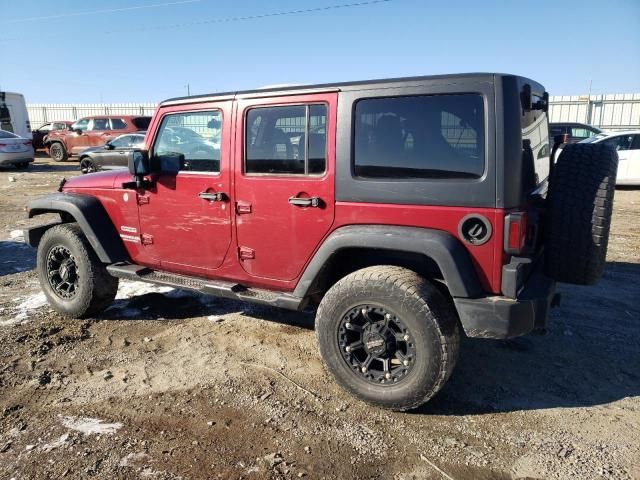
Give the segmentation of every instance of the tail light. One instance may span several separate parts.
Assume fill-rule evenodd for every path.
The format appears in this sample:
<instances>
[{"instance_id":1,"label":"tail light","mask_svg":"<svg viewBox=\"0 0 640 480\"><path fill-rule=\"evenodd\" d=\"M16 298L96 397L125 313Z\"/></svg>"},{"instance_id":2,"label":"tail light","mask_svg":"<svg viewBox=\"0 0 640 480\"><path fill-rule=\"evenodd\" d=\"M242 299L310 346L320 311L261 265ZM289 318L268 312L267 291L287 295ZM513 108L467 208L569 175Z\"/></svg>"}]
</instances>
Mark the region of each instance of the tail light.
<instances>
[{"instance_id":1,"label":"tail light","mask_svg":"<svg viewBox=\"0 0 640 480\"><path fill-rule=\"evenodd\" d=\"M527 216L526 212L511 212L505 216L504 241L504 249L507 254L515 255L522 253L526 244L527 236Z\"/></svg>"}]
</instances>

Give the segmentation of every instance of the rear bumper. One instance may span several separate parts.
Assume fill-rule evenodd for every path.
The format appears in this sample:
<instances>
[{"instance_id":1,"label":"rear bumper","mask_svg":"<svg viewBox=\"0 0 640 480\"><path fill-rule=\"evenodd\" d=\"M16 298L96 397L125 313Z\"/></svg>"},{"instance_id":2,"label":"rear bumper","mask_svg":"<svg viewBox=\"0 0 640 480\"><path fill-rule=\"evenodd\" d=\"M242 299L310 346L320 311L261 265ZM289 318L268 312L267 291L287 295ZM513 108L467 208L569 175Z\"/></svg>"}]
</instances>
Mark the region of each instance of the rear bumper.
<instances>
[{"instance_id":1,"label":"rear bumper","mask_svg":"<svg viewBox=\"0 0 640 480\"><path fill-rule=\"evenodd\" d=\"M555 282L539 271L535 271L528 279L526 283L515 298L495 296L472 299L466 298L453 298L461 321L466 334L471 337L503 339L524 335L536 329L540 329L544 327L555 291Z\"/></svg>"},{"instance_id":2,"label":"rear bumper","mask_svg":"<svg viewBox=\"0 0 640 480\"><path fill-rule=\"evenodd\" d=\"M29 162L33 162L34 158L33 149L29 152L4 153L0 153L0 165L12 165L20 163Z\"/></svg>"}]
</instances>

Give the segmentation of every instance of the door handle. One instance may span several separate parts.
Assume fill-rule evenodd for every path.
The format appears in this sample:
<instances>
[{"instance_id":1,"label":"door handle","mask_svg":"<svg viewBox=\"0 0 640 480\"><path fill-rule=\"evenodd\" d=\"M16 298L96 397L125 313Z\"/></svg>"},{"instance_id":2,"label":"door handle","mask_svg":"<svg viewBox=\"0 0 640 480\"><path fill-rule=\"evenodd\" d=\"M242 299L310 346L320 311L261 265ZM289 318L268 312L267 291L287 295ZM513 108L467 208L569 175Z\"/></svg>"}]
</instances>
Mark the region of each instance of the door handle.
<instances>
[{"instance_id":1,"label":"door handle","mask_svg":"<svg viewBox=\"0 0 640 480\"><path fill-rule=\"evenodd\" d=\"M321 204L321 199L318 197L303 198L297 197L289 197L288 202L292 205L300 207L319 207Z\"/></svg>"},{"instance_id":2,"label":"door handle","mask_svg":"<svg viewBox=\"0 0 640 480\"><path fill-rule=\"evenodd\" d=\"M226 197L225 193L219 192L215 192L217 193L203 191L203 192L198 193L198 197L205 200L212 201L214 202L225 201Z\"/></svg>"}]
</instances>

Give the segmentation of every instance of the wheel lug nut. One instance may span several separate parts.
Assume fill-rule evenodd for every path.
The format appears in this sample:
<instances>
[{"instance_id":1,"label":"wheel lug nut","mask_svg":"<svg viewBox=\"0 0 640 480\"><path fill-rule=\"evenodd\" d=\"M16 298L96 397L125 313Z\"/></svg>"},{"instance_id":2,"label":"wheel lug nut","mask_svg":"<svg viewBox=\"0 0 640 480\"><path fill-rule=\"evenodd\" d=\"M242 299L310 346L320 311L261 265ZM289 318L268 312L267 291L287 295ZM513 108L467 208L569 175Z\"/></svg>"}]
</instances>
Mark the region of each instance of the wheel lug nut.
<instances>
[{"instance_id":1,"label":"wheel lug nut","mask_svg":"<svg viewBox=\"0 0 640 480\"><path fill-rule=\"evenodd\" d=\"M404 340L407 341L410 339L409 335L407 334L406 333L403 337Z\"/></svg>"}]
</instances>

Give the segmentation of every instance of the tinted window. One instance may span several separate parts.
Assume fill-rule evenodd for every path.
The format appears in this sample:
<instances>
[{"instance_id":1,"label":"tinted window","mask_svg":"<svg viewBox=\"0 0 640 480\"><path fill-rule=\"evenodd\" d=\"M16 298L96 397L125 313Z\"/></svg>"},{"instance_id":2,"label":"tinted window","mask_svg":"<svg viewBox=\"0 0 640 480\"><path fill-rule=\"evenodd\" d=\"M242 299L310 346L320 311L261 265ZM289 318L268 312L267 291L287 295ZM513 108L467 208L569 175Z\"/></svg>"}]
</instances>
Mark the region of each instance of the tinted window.
<instances>
[{"instance_id":1,"label":"tinted window","mask_svg":"<svg viewBox=\"0 0 640 480\"><path fill-rule=\"evenodd\" d=\"M175 114L165 116L160 127L154 148L154 156L178 154L184 155L184 163L180 169L184 171L196 171L219 172L220 166L220 146L222 126L222 114L218 111L211 111L207 112L194 112Z\"/></svg>"},{"instance_id":2,"label":"tinted window","mask_svg":"<svg viewBox=\"0 0 640 480\"><path fill-rule=\"evenodd\" d=\"M121 119L113 118L111 120L111 128L114 129L126 129L127 125L125 121Z\"/></svg>"},{"instance_id":3,"label":"tinted window","mask_svg":"<svg viewBox=\"0 0 640 480\"><path fill-rule=\"evenodd\" d=\"M550 126L550 135L553 136L562 135L566 133L566 128L564 127L554 126Z\"/></svg>"},{"instance_id":4,"label":"tinted window","mask_svg":"<svg viewBox=\"0 0 640 480\"><path fill-rule=\"evenodd\" d=\"M639 150L640 148L640 135L634 135L633 143L632 144L631 149L635 150Z\"/></svg>"},{"instance_id":5,"label":"tinted window","mask_svg":"<svg viewBox=\"0 0 640 480\"><path fill-rule=\"evenodd\" d=\"M614 147L618 151L623 151L631 149L631 144L633 140L633 135L624 135L620 136L613 137L602 142L603 143Z\"/></svg>"},{"instance_id":6,"label":"tinted window","mask_svg":"<svg viewBox=\"0 0 640 480\"><path fill-rule=\"evenodd\" d=\"M137 129L142 130L147 130L151 120L151 117L138 117L133 119L132 118L132 122L136 127Z\"/></svg>"},{"instance_id":7,"label":"tinted window","mask_svg":"<svg viewBox=\"0 0 640 480\"><path fill-rule=\"evenodd\" d=\"M246 145L245 174L292 174L299 175L324 173L326 165L326 126L327 110L325 105L301 105L258 108L250 109L247 114L245 139Z\"/></svg>"},{"instance_id":8,"label":"tinted window","mask_svg":"<svg viewBox=\"0 0 640 480\"><path fill-rule=\"evenodd\" d=\"M410 178L478 178L483 174L485 163L483 98L479 95L465 94L385 98L361 100L356 104L355 115L354 159L355 175L363 177Z\"/></svg>"},{"instance_id":9,"label":"tinted window","mask_svg":"<svg viewBox=\"0 0 640 480\"><path fill-rule=\"evenodd\" d=\"M131 142L131 136L127 135L126 136L122 136L115 139L109 142L113 147L118 148L126 148L130 146Z\"/></svg>"},{"instance_id":10,"label":"tinted window","mask_svg":"<svg viewBox=\"0 0 640 480\"><path fill-rule=\"evenodd\" d=\"M109 124L109 120L107 119L100 118L98 119L94 119L93 121L93 125L92 130L102 131L105 130L110 130Z\"/></svg>"}]
</instances>

